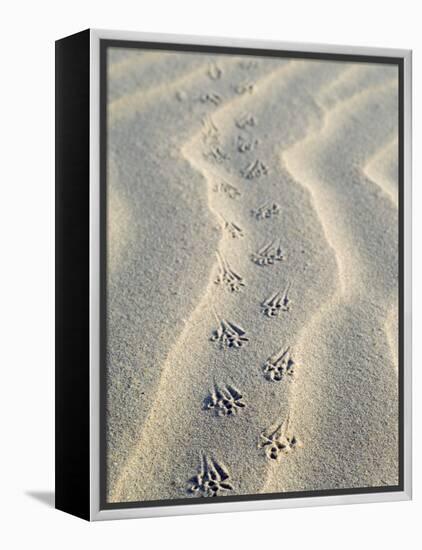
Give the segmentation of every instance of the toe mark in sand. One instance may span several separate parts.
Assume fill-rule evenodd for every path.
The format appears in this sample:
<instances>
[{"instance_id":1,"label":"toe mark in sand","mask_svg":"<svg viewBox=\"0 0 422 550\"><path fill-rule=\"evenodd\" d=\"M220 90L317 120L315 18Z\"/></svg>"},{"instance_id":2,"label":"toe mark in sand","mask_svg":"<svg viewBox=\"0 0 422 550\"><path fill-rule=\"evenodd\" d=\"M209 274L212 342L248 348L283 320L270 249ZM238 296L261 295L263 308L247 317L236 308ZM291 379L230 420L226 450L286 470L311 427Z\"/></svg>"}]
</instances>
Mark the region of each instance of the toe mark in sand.
<instances>
[{"instance_id":1,"label":"toe mark in sand","mask_svg":"<svg viewBox=\"0 0 422 550\"><path fill-rule=\"evenodd\" d=\"M210 116L203 118L202 121L203 128L202 133L203 141L208 144L210 143L214 144L218 144L219 140L219 131L217 127Z\"/></svg>"},{"instance_id":2,"label":"toe mark in sand","mask_svg":"<svg viewBox=\"0 0 422 550\"><path fill-rule=\"evenodd\" d=\"M255 90L255 84L251 82L244 82L234 86L234 90L236 94L241 95L248 94L246 93L253 94Z\"/></svg>"},{"instance_id":3,"label":"toe mark in sand","mask_svg":"<svg viewBox=\"0 0 422 550\"><path fill-rule=\"evenodd\" d=\"M232 199L236 199L236 198L241 196L241 194L239 190L234 186L226 182L222 181L214 185L213 190L214 192L219 193L225 194L228 198Z\"/></svg>"},{"instance_id":4,"label":"toe mark in sand","mask_svg":"<svg viewBox=\"0 0 422 550\"><path fill-rule=\"evenodd\" d=\"M273 265L277 261L283 261L285 258L283 251L281 247L281 240L279 240L277 247L274 240L261 247L256 253L251 255L251 258L254 263L260 266L266 266Z\"/></svg>"},{"instance_id":5,"label":"toe mark in sand","mask_svg":"<svg viewBox=\"0 0 422 550\"><path fill-rule=\"evenodd\" d=\"M203 93L200 97L201 104L202 103L210 103L216 106L220 105L222 101L222 100L221 96L217 93L213 92L206 92L208 93Z\"/></svg>"},{"instance_id":6,"label":"toe mark in sand","mask_svg":"<svg viewBox=\"0 0 422 550\"><path fill-rule=\"evenodd\" d=\"M210 161L219 164L223 163L224 161L229 159L229 157L223 150L220 145L216 145L207 151L203 153L204 157L205 158Z\"/></svg>"},{"instance_id":7,"label":"toe mark in sand","mask_svg":"<svg viewBox=\"0 0 422 550\"><path fill-rule=\"evenodd\" d=\"M219 273L215 281L216 284L223 284L232 292L240 291L245 285L243 278L234 271L230 267L223 255L218 252L216 253L219 265Z\"/></svg>"},{"instance_id":8,"label":"toe mark in sand","mask_svg":"<svg viewBox=\"0 0 422 550\"><path fill-rule=\"evenodd\" d=\"M247 114L238 119L235 120L235 125L240 129L244 129L248 127L255 127L257 124L257 119L253 115Z\"/></svg>"},{"instance_id":9,"label":"toe mark in sand","mask_svg":"<svg viewBox=\"0 0 422 550\"><path fill-rule=\"evenodd\" d=\"M222 224L224 230L233 238L241 238L244 236L243 231L238 225L233 222L230 222L220 215L220 217Z\"/></svg>"},{"instance_id":10,"label":"toe mark in sand","mask_svg":"<svg viewBox=\"0 0 422 550\"><path fill-rule=\"evenodd\" d=\"M237 148L238 152L243 153L249 152L255 149L258 145L258 140L240 135L237 138Z\"/></svg>"},{"instance_id":11,"label":"toe mark in sand","mask_svg":"<svg viewBox=\"0 0 422 550\"><path fill-rule=\"evenodd\" d=\"M201 458L201 464L199 472L190 481L189 479L190 485L189 491L194 494L205 497L213 497L218 495L219 493L233 490L232 485L228 482L229 474L226 468L212 458L202 455Z\"/></svg>"},{"instance_id":12,"label":"toe mark in sand","mask_svg":"<svg viewBox=\"0 0 422 550\"><path fill-rule=\"evenodd\" d=\"M289 416L282 424L276 426L275 430L266 430L261 433L258 448L264 448L268 458L272 460L278 460L297 448L302 446L301 442L292 433L289 428Z\"/></svg>"},{"instance_id":13,"label":"toe mark in sand","mask_svg":"<svg viewBox=\"0 0 422 550\"><path fill-rule=\"evenodd\" d=\"M217 329L213 333L211 337L211 341L220 343L220 348L239 348L249 341L243 328L236 324L219 317L214 310L214 315L217 322Z\"/></svg>"},{"instance_id":14,"label":"toe mark in sand","mask_svg":"<svg viewBox=\"0 0 422 550\"><path fill-rule=\"evenodd\" d=\"M212 80L218 80L220 79L222 75L222 71L219 66L215 63L214 63L209 66L207 73L208 77Z\"/></svg>"},{"instance_id":15,"label":"toe mark in sand","mask_svg":"<svg viewBox=\"0 0 422 550\"><path fill-rule=\"evenodd\" d=\"M264 163L258 159L257 160L249 164L240 172L243 177L248 180L257 179L268 174L268 169Z\"/></svg>"},{"instance_id":16,"label":"toe mark in sand","mask_svg":"<svg viewBox=\"0 0 422 550\"><path fill-rule=\"evenodd\" d=\"M267 379L275 382L280 381L286 376L293 377L295 372L295 363L291 356L290 349L288 346L286 349L282 349L267 359L264 365L264 374Z\"/></svg>"},{"instance_id":17,"label":"toe mark in sand","mask_svg":"<svg viewBox=\"0 0 422 550\"><path fill-rule=\"evenodd\" d=\"M243 408L246 406L242 399L243 399L242 394L235 388L229 385L221 386L214 385L214 389L205 401L205 409L213 409L218 416L232 416L238 413Z\"/></svg>"},{"instance_id":18,"label":"toe mark in sand","mask_svg":"<svg viewBox=\"0 0 422 550\"><path fill-rule=\"evenodd\" d=\"M263 204L255 209L251 209L251 215L255 217L258 220L262 220L271 218L273 216L278 215L280 211L280 207L277 203L273 202L273 203L268 202Z\"/></svg>"},{"instance_id":19,"label":"toe mark in sand","mask_svg":"<svg viewBox=\"0 0 422 550\"><path fill-rule=\"evenodd\" d=\"M278 316L281 311L289 311L290 309L288 294L290 287L290 283L286 288L284 292L279 291L262 302L262 310L265 315L269 317L274 317Z\"/></svg>"}]
</instances>

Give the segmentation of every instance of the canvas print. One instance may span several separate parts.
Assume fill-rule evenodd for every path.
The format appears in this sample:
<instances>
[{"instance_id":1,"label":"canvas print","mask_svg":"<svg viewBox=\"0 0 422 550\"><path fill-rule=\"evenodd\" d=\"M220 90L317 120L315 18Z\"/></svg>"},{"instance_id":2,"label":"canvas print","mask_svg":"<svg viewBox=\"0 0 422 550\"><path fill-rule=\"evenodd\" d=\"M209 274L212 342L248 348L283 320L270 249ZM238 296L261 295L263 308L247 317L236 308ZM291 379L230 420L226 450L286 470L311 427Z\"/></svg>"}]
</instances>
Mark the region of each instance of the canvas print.
<instances>
[{"instance_id":1,"label":"canvas print","mask_svg":"<svg viewBox=\"0 0 422 550\"><path fill-rule=\"evenodd\" d=\"M105 55L105 94L106 168L103 182L106 210L104 234L105 250L104 409L104 497L106 504L193 501L246 496L322 494L326 491L386 488L399 485L398 298L399 278L398 229L399 73L396 64L203 52L108 46Z\"/></svg>"}]
</instances>

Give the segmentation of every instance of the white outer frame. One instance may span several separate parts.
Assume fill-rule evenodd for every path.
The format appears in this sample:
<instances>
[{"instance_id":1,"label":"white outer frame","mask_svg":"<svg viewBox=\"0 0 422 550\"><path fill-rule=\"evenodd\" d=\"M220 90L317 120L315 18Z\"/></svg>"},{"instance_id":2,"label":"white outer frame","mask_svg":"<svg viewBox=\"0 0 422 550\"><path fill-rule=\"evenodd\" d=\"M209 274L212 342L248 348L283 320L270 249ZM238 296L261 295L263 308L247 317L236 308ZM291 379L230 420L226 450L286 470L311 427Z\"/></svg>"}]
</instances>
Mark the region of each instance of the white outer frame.
<instances>
[{"instance_id":1,"label":"white outer frame","mask_svg":"<svg viewBox=\"0 0 422 550\"><path fill-rule=\"evenodd\" d=\"M412 116L411 104L412 96L412 50L360 47L238 39L230 38L131 32L90 29L90 36L90 326L90 520L106 520L225 512L258 510L345 504L410 500L412 496L412 376L411 368L412 350L412 303L411 222L412 152L411 148ZM100 303L99 284L100 268L100 217L99 213L100 189L99 169L100 165L99 137L100 117L100 77L99 56L101 39L138 41L263 49L277 49L290 51L357 55L398 57L404 60L404 190L404 386L403 390L404 406L404 490L391 492L244 501L233 502L195 503L133 508L100 509L100 425L99 421L100 385L99 372L100 320L99 309Z\"/></svg>"}]
</instances>

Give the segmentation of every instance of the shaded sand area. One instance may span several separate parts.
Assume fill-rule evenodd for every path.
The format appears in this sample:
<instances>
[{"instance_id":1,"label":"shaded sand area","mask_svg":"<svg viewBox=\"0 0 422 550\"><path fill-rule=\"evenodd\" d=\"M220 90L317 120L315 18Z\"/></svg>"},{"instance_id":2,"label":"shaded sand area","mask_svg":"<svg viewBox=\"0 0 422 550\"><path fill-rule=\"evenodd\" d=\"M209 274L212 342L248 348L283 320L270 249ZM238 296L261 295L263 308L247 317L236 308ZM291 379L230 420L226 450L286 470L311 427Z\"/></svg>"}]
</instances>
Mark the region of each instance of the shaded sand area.
<instances>
[{"instance_id":1,"label":"shaded sand area","mask_svg":"<svg viewBox=\"0 0 422 550\"><path fill-rule=\"evenodd\" d=\"M109 50L108 144L107 319L107 498L109 502L136 501L391 485L398 484L398 383L397 379L398 257L397 169L398 75L394 66L115 49Z\"/></svg>"}]
</instances>

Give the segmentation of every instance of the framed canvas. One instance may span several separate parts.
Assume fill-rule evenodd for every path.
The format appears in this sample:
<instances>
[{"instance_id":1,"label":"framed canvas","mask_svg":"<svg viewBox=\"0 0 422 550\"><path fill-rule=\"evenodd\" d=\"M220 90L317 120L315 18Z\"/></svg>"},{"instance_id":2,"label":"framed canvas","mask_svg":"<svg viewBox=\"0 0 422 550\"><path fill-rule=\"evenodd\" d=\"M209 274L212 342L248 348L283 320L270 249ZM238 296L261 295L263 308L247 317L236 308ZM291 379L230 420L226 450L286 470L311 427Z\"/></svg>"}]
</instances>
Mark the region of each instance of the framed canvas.
<instances>
[{"instance_id":1,"label":"framed canvas","mask_svg":"<svg viewBox=\"0 0 422 550\"><path fill-rule=\"evenodd\" d=\"M87 30L56 42L56 507L89 520L411 499L411 51Z\"/></svg>"}]
</instances>

